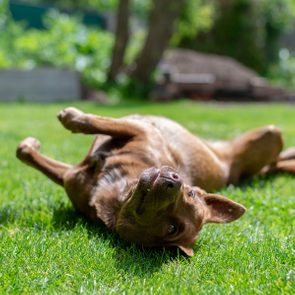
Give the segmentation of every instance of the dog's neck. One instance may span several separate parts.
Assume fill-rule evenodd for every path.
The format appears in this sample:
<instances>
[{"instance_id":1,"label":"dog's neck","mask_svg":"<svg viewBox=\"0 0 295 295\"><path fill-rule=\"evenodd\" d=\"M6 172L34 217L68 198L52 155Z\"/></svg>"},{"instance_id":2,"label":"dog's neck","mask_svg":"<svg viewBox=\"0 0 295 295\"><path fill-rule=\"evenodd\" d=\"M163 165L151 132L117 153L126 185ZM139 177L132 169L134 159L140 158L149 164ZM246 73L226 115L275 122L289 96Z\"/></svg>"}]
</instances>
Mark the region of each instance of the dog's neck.
<instances>
[{"instance_id":1,"label":"dog's neck","mask_svg":"<svg viewBox=\"0 0 295 295\"><path fill-rule=\"evenodd\" d=\"M127 175L123 175L120 170L115 169L109 170L111 171L106 171L103 175L98 181L93 190L92 198L89 203L91 207L94 207L97 216L105 223L107 227L113 230L115 227L117 217L124 203L128 198L130 196L130 192L138 180Z\"/></svg>"}]
</instances>

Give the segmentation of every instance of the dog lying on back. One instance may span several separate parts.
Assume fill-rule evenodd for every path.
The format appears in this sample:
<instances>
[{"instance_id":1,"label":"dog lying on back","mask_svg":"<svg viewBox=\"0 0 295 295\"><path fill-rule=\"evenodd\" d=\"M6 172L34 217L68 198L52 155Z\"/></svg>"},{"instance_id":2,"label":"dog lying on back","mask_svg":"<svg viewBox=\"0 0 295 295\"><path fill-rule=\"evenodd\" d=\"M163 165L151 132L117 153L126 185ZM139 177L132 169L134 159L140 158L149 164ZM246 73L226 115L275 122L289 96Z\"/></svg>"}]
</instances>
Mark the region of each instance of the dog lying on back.
<instances>
[{"instance_id":1,"label":"dog lying on back","mask_svg":"<svg viewBox=\"0 0 295 295\"><path fill-rule=\"evenodd\" d=\"M130 116L118 119L101 117L84 113L74 108L67 108L59 113L58 117L64 127L75 133L95 134L96 137L89 152L81 163L74 166L59 162L42 155L38 152L40 145L36 139L29 137L22 141L17 148L17 158L42 172L56 183L64 187L75 208L91 220L100 220L110 229L115 231L125 240L148 247L178 247L189 256L193 255L192 247L203 225L207 223L226 223L236 220L244 214L245 207L225 197L213 192L231 183L236 184L243 178L257 174L278 171L295 173L294 148L281 153L283 143L280 130L272 126L269 126L251 131L229 142L208 142L193 135L177 123L165 118L152 116Z\"/></svg>"}]
</instances>

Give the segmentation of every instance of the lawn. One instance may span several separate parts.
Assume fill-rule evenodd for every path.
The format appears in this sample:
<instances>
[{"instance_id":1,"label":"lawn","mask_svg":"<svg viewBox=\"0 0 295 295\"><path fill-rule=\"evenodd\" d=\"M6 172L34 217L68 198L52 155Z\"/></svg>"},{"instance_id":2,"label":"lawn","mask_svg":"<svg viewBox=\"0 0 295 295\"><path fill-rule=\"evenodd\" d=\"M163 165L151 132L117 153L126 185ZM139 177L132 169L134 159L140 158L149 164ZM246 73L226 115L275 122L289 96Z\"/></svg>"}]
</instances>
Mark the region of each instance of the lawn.
<instances>
[{"instance_id":1,"label":"lawn","mask_svg":"<svg viewBox=\"0 0 295 295\"><path fill-rule=\"evenodd\" d=\"M248 210L240 220L226 225L206 225L194 247L195 257L188 258L175 251L169 250L151 250L129 245L123 242L114 234L107 231L104 226L89 224L74 211L63 190L38 172L20 163L15 157L15 148L20 140L30 135L41 139L43 153L63 161L73 163L78 162L86 153L92 140L92 136L74 135L63 129L55 117L56 113L67 105L61 104L45 105L23 104L0 104L0 293L45 294L59 293L66 294L80 293L115 294L294 294L294 225L295 181L290 175L251 179L238 187L231 186L222 190L223 194L245 205ZM287 146L295 146L295 106L285 105L207 105L182 101L170 104L145 104L131 103L112 107L95 105L88 103L75 103L76 107L88 112L117 117L132 113L165 115L181 123L193 132L207 138L230 138L248 129L274 123L283 129Z\"/></svg>"}]
</instances>

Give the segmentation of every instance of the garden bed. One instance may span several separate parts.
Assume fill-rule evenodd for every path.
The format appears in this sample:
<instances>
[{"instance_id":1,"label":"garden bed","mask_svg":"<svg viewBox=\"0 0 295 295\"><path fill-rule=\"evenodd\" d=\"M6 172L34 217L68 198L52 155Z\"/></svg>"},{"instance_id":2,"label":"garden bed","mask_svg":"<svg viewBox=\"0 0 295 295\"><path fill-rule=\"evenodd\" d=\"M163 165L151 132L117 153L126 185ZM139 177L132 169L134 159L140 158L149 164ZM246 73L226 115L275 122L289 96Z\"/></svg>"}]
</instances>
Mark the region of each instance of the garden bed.
<instances>
[{"instance_id":1,"label":"garden bed","mask_svg":"<svg viewBox=\"0 0 295 295\"><path fill-rule=\"evenodd\" d=\"M8 70L0 70L0 101L23 101L25 100L39 102L64 101L72 101L81 99L81 87L79 74L73 71L67 70L61 70L53 68L39 68L31 70L20 70L16 69Z\"/></svg>"}]
</instances>

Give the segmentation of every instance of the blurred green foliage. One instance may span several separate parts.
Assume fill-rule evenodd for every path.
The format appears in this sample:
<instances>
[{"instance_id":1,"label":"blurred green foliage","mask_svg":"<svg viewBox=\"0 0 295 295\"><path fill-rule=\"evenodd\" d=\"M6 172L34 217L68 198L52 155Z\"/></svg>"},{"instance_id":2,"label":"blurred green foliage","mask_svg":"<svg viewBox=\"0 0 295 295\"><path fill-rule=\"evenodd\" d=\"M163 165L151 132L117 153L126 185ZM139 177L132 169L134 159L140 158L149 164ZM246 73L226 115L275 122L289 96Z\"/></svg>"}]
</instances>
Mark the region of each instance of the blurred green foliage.
<instances>
[{"instance_id":1,"label":"blurred green foliage","mask_svg":"<svg viewBox=\"0 0 295 295\"><path fill-rule=\"evenodd\" d=\"M181 13L180 18L177 23L177 28L174 35L172 40L172 44L176 46L181 43L182 40L194 38L196 36L201 32L205 32L209 31L212 27L214 23L214 18L213 20L215 8L213 1L209 0L206 1L202 0L187 0Z\"/></svg>"},{"instance_id":2,"label":"blurred green foliage","mask_svg":"<svg viewBox=\"0 0 295 295\"><path fill-rule=\"evenodd\" d=\"M278 84L291 88L295 88L295 57L290 53L287 57L280 50L278 41L281 35L294 24L295 12L295 0L187 0L186 4L176 25L177 29L171 41L171 45L184 47L231 56L273 80ZM78 17L72 17L52 11L45 19L47 30L41 31L33 29L25 29L25 26L12 20L7 9L7 0L0 0L0 68L23 68L28 69L38 66L54 66L80 71L83 82L88 86L95 88L102 86L106 80L106 75L110 62L112 46L114 37L112 33L84 26ZM136 15L137 22L132 18L132 33L125 58L127 64L131 64L142 46L146 32L142 23L138 26L138 20L147 22L152 2L148 0L132 0L131 5L132 15ZM115 11L119 0L87 0L83 1L73 0L52 0L50 4L55 4L61 7L67 7L89 9L100 11ZM22 2L39 3L47 3L46 0L26 0ZM126 76L122 75L118 78L121 83L126 81Z\"/></svg>"},{"instance_id":3,"label":"blurred green foliage","mask_svg":"<svg viewBox=\"0 0 295 295\"><path fill-rule=\"evenodd\" d=\"M92 28L85 27L78 18L70 17L52 10L45 18L45 22L47 29L42 31L34 29L25 30L22 25L13 21L7 11L5 3L2 2L0 9L0 30L1 34L0 43L0 68L18 68L29 69L38 66L55 66L63 68L76 70L80 72L84 83L93 87L105 82L107 70L109 66L110 52L112 48L113 40L113 36L111 33Z\"/></svg>"},{"instance_id":4,"label":"blurred green foliage","mask_svg":"<svg viewBox=\"0 0 295 295\"><path fill-rule=\"evenodd\" d=\"M29 69L38 66L56 66L62 68L73 69L80 72L84 83L88 86L96 88L101 86L106 80L106 75L110 62L112 46L114 37L112 33L84 26L79 18L70 16L53 11L49 13L44 21L47 29L42 31L35 29L25 29L25 24L16 23L12 19L7 8L7 0L5 0L0 3L0 31L1 35L0 44L0 68L20 68ZM194 1L190 0L187 4L177 25L178 29L175 35L172 43L175 43L183 35L191 35L196 33L200 30L211 26L212 5L203 5L201 0ZM115 11L118 0L107 1L99 0L86 0L82 2L73 0L54 0L50 2L60 7L67 7L89 9L96 9L99 11L110 10ZM143 25L133 24L133 18L132 34L126 54L125 58L126 64L131 64L142 46L146 33ZM143 0L133 0L131 7L132 13L136 15L137 19L146 22L151 8L151 1ZM28 0L22 2L42 4L48 3L42 0ZM127 76L121 75L118 80L124 83ZM197 25L192 22L196 19L200 20Z\"/></svg>"},{"instance_id":5,"label":"blurred green foliage","mask_svg":"<svg viewBox=\"0 0 295 295\"><path fill-rule=\"evenodd\" d=\"M267 74L267 77L275 83L276 85L288 88L289 89L294 90L295 88L295 55L291 53L288 49L281 49L279 55L279 61L271 66Z\"/></svg>"},{"instance_id":6,"label":"blurred green foliage","mask_svg":"<svg viewBox=\"0 0 295 295\"><path fill-rule=\"evenodd\" d=\"M177 45L207 52L230 56L263 74L267 72L269 64L277 61L279 49L279 39L283 33L294 25L295 13L295 0L214 0L214 24L211 30L202 34L188 36L184 35Z\"/></svg>"}]
</instances>

